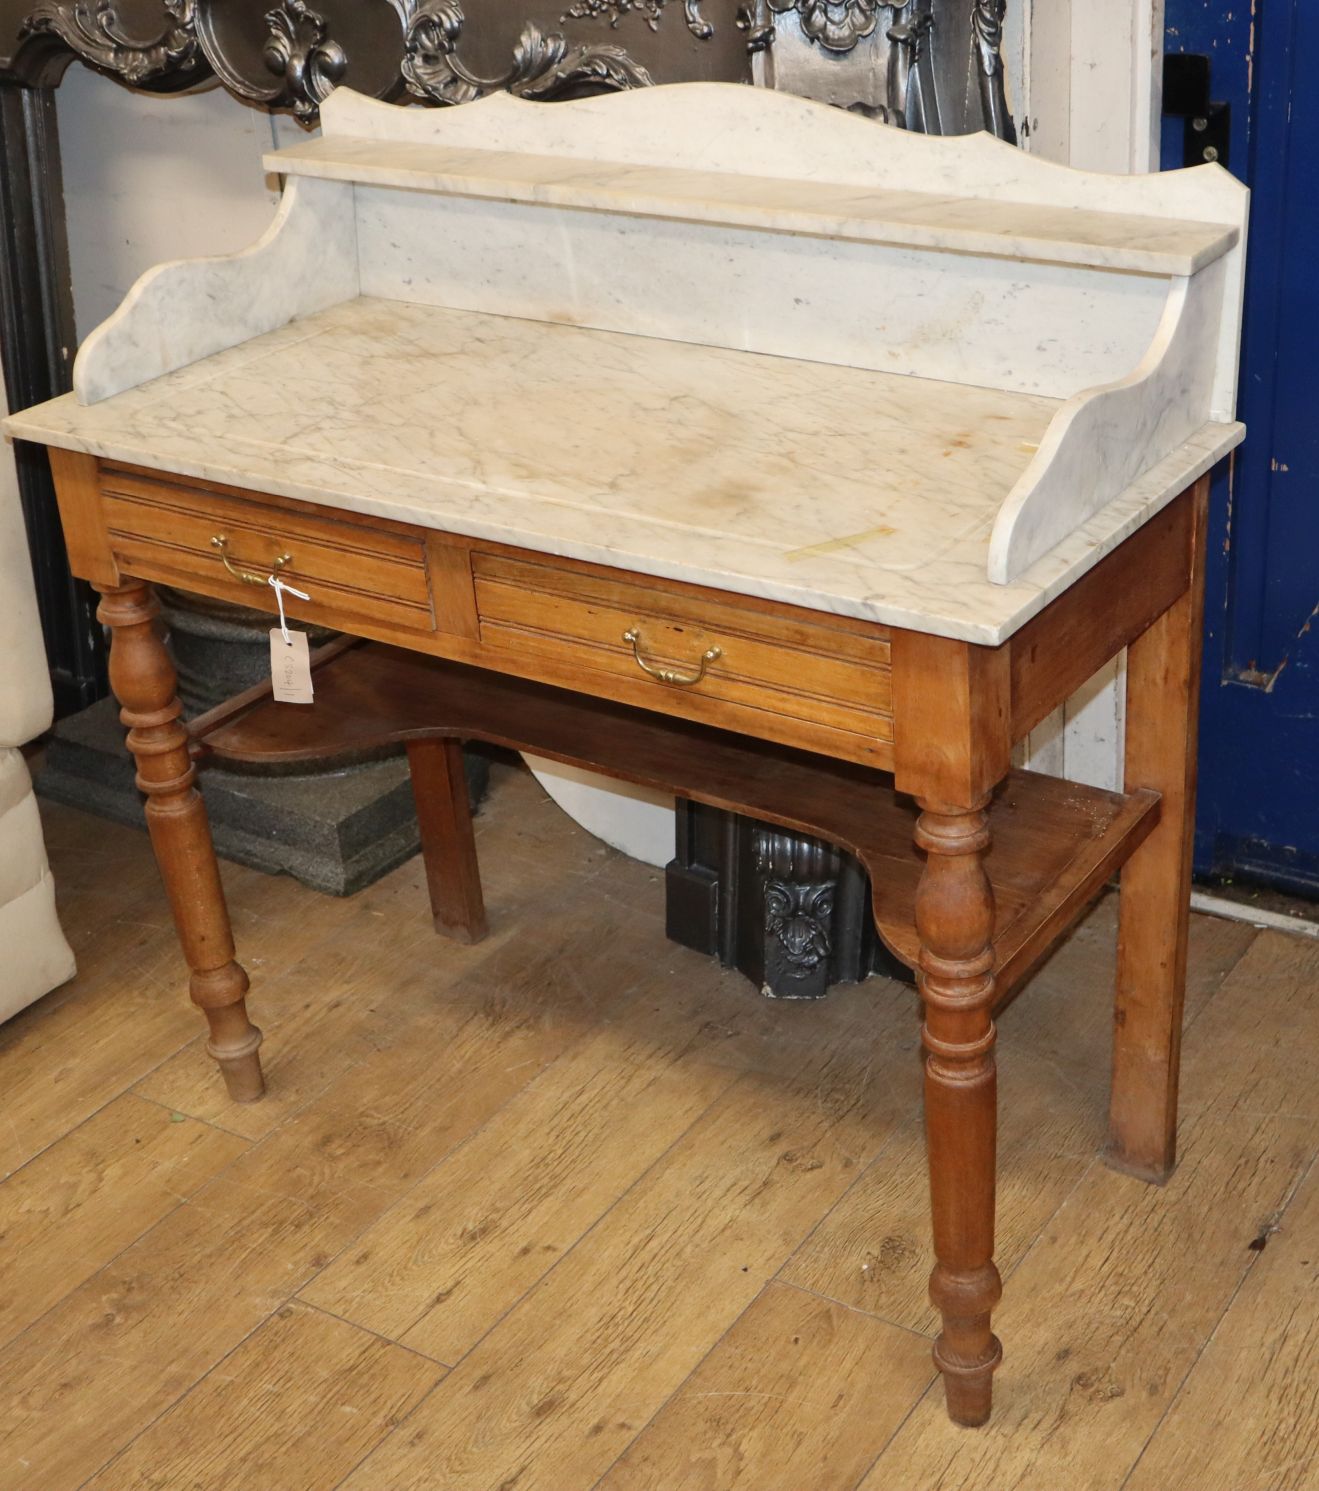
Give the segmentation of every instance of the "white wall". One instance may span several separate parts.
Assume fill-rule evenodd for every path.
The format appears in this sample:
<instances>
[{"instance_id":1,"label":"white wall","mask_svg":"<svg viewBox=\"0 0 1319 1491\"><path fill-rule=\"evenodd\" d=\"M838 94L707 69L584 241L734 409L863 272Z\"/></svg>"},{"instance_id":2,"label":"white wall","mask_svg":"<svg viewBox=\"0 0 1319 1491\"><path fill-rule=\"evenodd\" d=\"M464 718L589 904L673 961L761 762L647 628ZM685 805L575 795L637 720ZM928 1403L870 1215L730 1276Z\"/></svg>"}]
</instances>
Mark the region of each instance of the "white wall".
<instances>
[{"instance_id":1,"label":"white wall","mask_svg":"<svg viewBox=\"0 0 1319 1491\"><path fill-rule=\"evenodd\" d=\"M107 78L75 64L57 93L75 310L79 340L114 310L138 275L162 260L234 251L255 240L269 224L279 197L260 169L261 154L271 146L272 132L297 132L297 126L242 105L218 88L177 97L135 93Z\"/></svg>"},{"instance_id":2,"label":"white wall","mask_svg":"<svg viewBox=\"0 0 1319 1491\"><path fill-rule=\"evenodd\" d=\"M1023 142L1033 152L1092 171L1133 172L1157 170L1164 0L1068 0L1032 0L1020 13L1020 29L1009 27L1007 41L1022 48L1016 62L1030 119L1030 134Z\"/></svg>"}]
</instances>

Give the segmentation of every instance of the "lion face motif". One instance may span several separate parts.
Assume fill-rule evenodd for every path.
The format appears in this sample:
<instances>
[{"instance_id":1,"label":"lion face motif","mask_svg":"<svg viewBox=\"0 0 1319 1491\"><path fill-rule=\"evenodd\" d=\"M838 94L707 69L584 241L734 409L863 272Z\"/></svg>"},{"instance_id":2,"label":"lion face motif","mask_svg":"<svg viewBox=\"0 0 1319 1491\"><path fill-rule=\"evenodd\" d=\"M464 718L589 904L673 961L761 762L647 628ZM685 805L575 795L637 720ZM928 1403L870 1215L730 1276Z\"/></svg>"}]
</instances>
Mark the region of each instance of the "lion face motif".
<instances>
[{"instance_id":1,"label":"lion face motif","mask_svg":"<svg viewBox=\"0 0 1319 1491\"><path fill-rule=\"evenodd\" d=\"M834 883L810 884L769 881L765 890L765 919L767 932L779 941L785 952L785 961L792 976L803 978L828 957L831 949L830 932L834 891Z\"/></svg>"}]
</instances>

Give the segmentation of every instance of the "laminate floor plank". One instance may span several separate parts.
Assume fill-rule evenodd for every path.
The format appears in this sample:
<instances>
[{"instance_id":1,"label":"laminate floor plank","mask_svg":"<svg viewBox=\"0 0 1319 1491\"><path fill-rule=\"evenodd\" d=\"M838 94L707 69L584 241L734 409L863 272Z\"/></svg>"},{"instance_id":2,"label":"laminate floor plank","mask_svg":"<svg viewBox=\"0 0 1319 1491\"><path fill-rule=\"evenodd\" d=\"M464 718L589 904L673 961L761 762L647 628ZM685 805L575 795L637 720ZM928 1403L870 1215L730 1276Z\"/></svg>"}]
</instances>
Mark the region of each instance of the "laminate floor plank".
<instances>
[{"instance_id":1,"label":"laminate floor plank","mask_svg":"<svg viewBox=\"0 0 1319 1491\"><path fill-rule=\"evenodd\" d=\"M483 1491L516 1486L517 1491L575 1491L592 1486L749 1304L813 1222L882 1146L891 1128L891 1096L869 1062L842 1051L814 1079L796 1084L755 1072L741 1077L535 1288L455 1367L411 1419L345 1482L345 1491Z\"/></svg>"},{"instance_id":2,"label":"laminate floor plank","mask_svg":"<svg viewBox=\"0 0 1319 1491\"><path fill-rule=\"evenodd\" d=\"M42 805L62 919L80 961L76 978L0 1027L0 1055L7 1077L0 1136L0 1173L7 1173L179 1053L195 1053L203 1061L204 1021L187 997L187 975L145 831L103 822L76 809ZM274 940L309 948L335 924L335 904L289 881L224 863L221 874L237 928L255 930L265 916L266 937L241 937L242 955L258 971Z\"/></svg>"},{"instance_id":3,"label":"laminate floor plank","mask_svg":"<svg viewBox=\"0 0 1319 1491\"><path fill-rule=\"evenodd\" d=\"M177 970L181 965L172 929L168 926L134 928L131 939L105 951L108 961L85 967L48 1011L34 1005L0 1028L0 1060L4 1070L4 1088L0 1108L0 1176L11 1173L116 1097L195 1037L199 1014L189 1003Z\"/></svg>"},{"instance_id":4,"label":"laminate floor plank","mask_svg":"<svg viewBox=\"0 0 1319 1491\"><path fill-rule=\"evenodd\" d=\"M1251 1269L1127 1483L1131 1491L1195 1491L1216 1482L1237 1491L1306 1491L1319 1486L1319 1205L1319 1161L1284 1207L1242 1219L1241 1247ZM1186 1063L1186 1107L1192 1112L1245 1124L1270 1116L1305 1123L1312 1137L1312 1151L1319 1151L1319 1070L1296 1056L1319 1046L1319 947L1311 940L1270 933L1262 936L1242 963L1233 999L1212 1006Z\"/></svg>"},{"instance_id":5,"label":"laminate floor plank","mask_svg":"<svg viewBox=\"0 0 1319 1491\"><path fill-rule=\"evenodd\" d=\"M804 1291L771 1282L600 1482L598 1491L809 1491L852 1491L934 1376L928 1340Z\"/></svg>"},{"instance_id":6,"label":"laminate floor plank","mask_svg":"<svg viewBox=\"0 0 1319 1491\"><path fill-rule=\"evenodd\" d=\"M875 983L864 997L841 1000L807 1030L800 1025L800 1008L750 998L744 981L693 955L669 946L640 987L610 1007L598 1030L532 1083L465 1146L429 1175L305 1290L303 1298L451 1364L457 1361L722 1093L740 1070L804 1077L824 1069L839 1049L874 1046L899 1068L891 1089L898 1109L919 1104L919 1078L905 1005Z\"/></svg>"},{"instance_id":7,"label":"laminate floor plank","mask_svg":"<svg viewBox=\"0 0 1319 1491\"><path fill-rule=\"evenodd\" d=\"M1268 930L1260 933L1220 994L1192 1029L1184 1052L1180 1110L1185 1118L1205 1114L1221 1118L1269 1116L1306 1118L1319 1124L1319 1063L1304 1058L1319 1047L1319 941Z\"/></svg>"},{"instance_id":8,"label":"laminate floor plank","mask_svg":"<svg viewBox=\"0 0 1319 1491\"><path fill-rule=\"evenodd\" d=\"M138 917L168 927L170 919L162 896L160 877L152 855L140 853L146 830L103 820L78 809L38 799L45 843L53 871L57 900L63 906L77 906L77 919L69 919L64 931L76 955L102 951L107 933Z\"/></svg>"},{"instance_id":9,"label":"laminate floor plank","mask_svg":"<svg viewBox=\"0 0 1319 1491\"><path fill-rule=\"evenodd\" d=\"M862 1491L876 1491L904 1481L937 1491L982 1484L998 1491L1109 1491L1122 1485L1258 1256L1249 1245L1286 1205L1315 1155L1319 1072L1296 1076L1295 1049L1319 1044L1319 950L1306 945L1298 955L1280 933L1256 937L1188 1032L1184 1058L1180 1164L1166 1187L1154 1187L1094 1164L1016 1271L995 1319L1005 1344L1005 1363L996 1377L994 1418L974 1435L955 1429L945 1418L940 1393L932 1390L878 1461ZM1278 959L1304 965L1308 998L1288 1001L1276 978ZM1262 1028L1261 1013L1281 993L1287 1028L1275 1018Z\"/></svg>"},{"instance_id":10,"label":"laminate floor plank","mask_svg":"<svg viewBox=\"0 0 1319 1491\"><path fill-rule=\"evenodd\" d=\"M0 1352L0 1483L9 1491L73 1491L156 1418L285 1301L288 1278L299 1283L351 1224L345 1217L353 1204L370 1205L370 1191L349 1186L335 1216L294 1195L260 1195L229 1182L213 1182L198 1200L177 1209Z\"/></svg>"},{"instance_id":11,"label":"laminate floor plank","mask_svg":"<svg viewBox=\"0 0 1319 1491\"><path fill-rule=\"evenodd\" d=\"M418 855L346 901L318 894L289 879L226 867L236 945L253 982L248 1009L266 1036L267 1095L259 1104L231 1104L206 1052L204 1024L198 1016L191 1041L137 1084L136 1091L168 1106L256 1140L273 1131L379 1044L381 1026L398 1017L397 984L409 969L429 964L445 980L465 976L550 909L570 883L585 889L607 863L598 842L572 824L568 832L552 820L564 816L507 766L494 768L494 790L475 820L478 847L494 844L482 870L492 919L492 938L472 947L436 936L431 923L423 865ZM548 864L544 852L545 833L557 833L556 854ZM646 878L643 867L627 865L634 881Z\"/></svg>"},{"instance_id":12,"label":"laminate floor plank","mask_svg":"<svg viewBox=\"0 0 1319 1491\"><path fill-rule=\"evenodd\" d=\"M881 1491L904 1478L930 1491L985 1485L1000 1491L1108 1491L1121 1485L1249 1267L1251 1230L1283 1204L1313 1149L1309 1135L1298 1121L1261 1119L1242 1132L1238 1125L1205 1121L1184 1135L1182 1164L1163 1192L1095 1165L1014 1275L994 1322L1005 1343L1005 1362L996 1377L994 1418L975 1435L960 1434L945 1416L941 1390L932 1390L882 1456L863 1491Z\"/></svg>"},{"instance_id":13,"label":"laminate floor plank","mask_svg":"<svg viewBox=\"0 0 1319 1491\"><path fill-rule=\"evenodd\" d=\"M123 1453L87 1483L83 1491L331 1491L349 1470L400 1423L444 1373L438 1364L318 1312L291 1303L280 1308L190 1392L133 1441Z\"/></svg>"},{"instance_id":14,"label":"laminate floor plank","mask_svg":"<svg viewBox=\"0 0 1319 1491\"><path fill-rule=\"evenodd\" d=\"M845 1195L782 1268L779 1278L912 1330L936 1334L939 1320L927 1297L932 1262L925 1135L919 1108L914 1106L895 1141ZM1000 1043L999 1182L995 1256L1003 1276L1009 1276L1092 1164L1103 1142L1105 1103L1100 1080L1085 1090L1017 1044L1008 1033Z\"/></svg>"},{"instance_id":15,"label":"laminate floor plank","mask_svg":"<svg viewBox=\"0 0 1319 1491\"><path fill-rule=\"evenodd\" d=\"M634 1019L615 1020L571 1050L500 1111L474 1138L429 1174L308 1287L301 1297L446 1362L456 1362L736 1079L735 1071L701 1063L702 1021L690 1011L630 1001Z\"/></svg>"},{"instance_id":16,"label":"laminate floor plank","mask_svg":"<svg viewBox=\"0 0 1319 1491\"><path fill-rule=\"evenodd\" d=\"M432 957L438 975L460 974L467 964L433 936L424 898L411 898L407 875L397 870L356 897L342 900L312 892L287 876L272 877L232 866L223 867L238 956L252 979L248 1009L269 1040L264 1056L268 1081L266 1097L258 1104L231 1104L206 1052L205 1022L196 1015L192 1040L138 1083L135 1090L155 1101L255 1139L271 1132L358 1061L366 1049L353 1038L369 1009L390 995L395 979Z\"/></svg>"},{"instance_id":17,"label":"laminate floor plank","mask_svg":"<svg viewBox=\"0 0 1319 1491\"><path fill-rule=\"evenodd\" d=\"M459 980L389 1031L388 1043L180 1207L0 1352L0 1401L10 1405L0 1425L0 1487L16 1491L72 1491L313 1276L434 1165L584 1034L629 976L636 978L654 961L646 947L611 947L611 922L599 905L557 918L555 941L511 939L468 980ZM422 962L411 969L408 980L428 991L436 985L435 971ZM79 1431L70 1434L67 1420L76 1412Z\"/></svg>"},{"instance_id":18,"label":"laminate floor plank","mask_svg":"<svg viewBox=\"0 0 1319 1491\"><path fill-rule=\"evenodd\" d=\"M1282 1214L1261 1230L1259 1256L1122 1491L1200 1491L1216 1485L1238 1491L1310 1491L1319 1486L1319 1318L1319 1169L1313 1166L1298 1193Z\"/></svg>"},{"instance_id":19,"label":"laminate floor plank","mask_svg":"<svg viewBox=\"0 0 1319 1491\"><path fill-rule=\"evenodd\" d=\"M154 1225L247 1148L243 1140L192 1120L174 1122L169 1111L128 1094L116 1099L0 1184L0 1345L9 1340Z\"/></svg>"},{"instance_id":20,"label":"laminate floor plank","mask_svg":"<svg viewBox=\"0 0 1319 1491\"><path fill-rule=\"evenodd\" d=\"M1009 1276L1103 1148L1106 1136L1115 960L1117 896L1107 895L1001 1019L999 1034L1000 1097L996 1260L1005 1277ZM931 1259L924 1137L918 1111L899 1139L853 1187L783 1268L782 1279L910 1328L935 1334L938 1320L927 1298ZM1237 923L1195 916L1188 961L1188 1019L1200 1013L1255 939L1254 929Z\"/></svg>"},{"instance_id":21,"label":"laminate floor plank","mask_svg":"<svg viewBox=\"0 0 1319 1491\"><path fill-rule=\"evenodd\" d=\"M476 826L493 935L473 949L431 935L422 866L414 860L347 903L225 865L240 955L253 972L253 1017L267 1028L271 1099L247 1111L230 1108L206 1056L145 835L45 805L55 880L82 965L77 979L0 1028L0 1270L0 1318L15 1334L0 1349L0 1491L683 1491L1174 1491L1319 1491L1315 1394L1319 1112L1319 948L1237 924L1192 917L1180 1170L1161 1191L1102 1167L1116 902L1106 898L1002 1020L1000 1256L1011 1276L997 1319L1007 1348L991 1424L978 1432L949 1426L928 1357L928 1243L916 1000L911 990L875 979L818 1003L779 1004L662 937L663 875L608 852L564 818L526 773L502 767Z\"/></svg>"},{"instance_id":22,"label":"laminate floor plank","mask_svg":"<svg viewBox=\"0 0 1319 1491\"><path fill-rule=\"evenodd\" d=\"M185 1046L138 1083L133 1091L164 1105L255 1140L272 1133L376 1049L369 1035L381 1004L388 1005L387 1021L398 1017L400 986L406 984L423 998L429 992L440 998L444 982L480 964L475 949L456 950L436 941L428 917L414 916L383 923L374 912L345 902L305 955L293 961L265 960L254 969L249 1011L266 1036L263 1051L268 1093L259 1103L241 1105L230 1102L206 1048L204 1028ZM434 987L428 992L411 974L429 962L435 971ZM241 946L255 946L250 937Z\"/></svg>"},{"instance_id":23,"label":"laminate floor plank","mask_svg":"<svg viewBox=\"0 0 1319 1491\"><path fill-rule=\"evenodd\" d=\"M1002 1016L1001 1035L1020 1046L1026 1046L1085 1087L1098 1080L1107 1092L1111 1055L1119 895L1110 889L1030 982L1022 994ZM1246 923L1193 914L1189 923L1185 1026L1190 1030L1257 938L1257 930Z\"/></svg>"}]
</instances>

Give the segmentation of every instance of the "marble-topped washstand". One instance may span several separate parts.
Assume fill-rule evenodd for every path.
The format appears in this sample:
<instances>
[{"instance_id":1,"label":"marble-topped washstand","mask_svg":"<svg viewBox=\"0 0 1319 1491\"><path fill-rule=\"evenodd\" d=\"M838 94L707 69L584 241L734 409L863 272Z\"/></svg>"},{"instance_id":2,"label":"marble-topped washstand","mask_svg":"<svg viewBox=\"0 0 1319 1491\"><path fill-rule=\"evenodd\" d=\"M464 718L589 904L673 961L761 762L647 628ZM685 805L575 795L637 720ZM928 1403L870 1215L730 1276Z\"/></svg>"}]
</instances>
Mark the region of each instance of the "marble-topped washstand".
<instances>
[{"instance_id":1,"label":"marble-topped washstand","mask_svg":"<svg viewBox=\"0 0 1319 1491\"><path fill-rule=\"evenodd\" d=\"M1247 195L1218 167L1134 179L1065 170L988 139L927 140L762 90L706 85L541 106L505 96L442 111L403 110L338 92L323 108L325 136L269 162L292 177L272 230L246 253L152 270L79 352L72 396L11 417L10 433L49 445L73 571L102 591L101 619L114 631L111 672L212 1053L237 1099L259 1097L264 1081L193 764L219 722L184 729L151 584L171 584L275 613L281 575L303 586L292 617L349 635L328 649L320 707L260 704L247 744L367 735L406 743L431 850L436 924L475 937L484 926L458 741L472 737L548 754L857 849L866 866L879 935L919 969L939 1335L933 1351L956 1422L984 1423L995 1369L995 1014L1121 869L1109 1157L1124 1170L1162 1180L1173 1164L1184 983L1209 467L1233 445ZM1127 694L1122 793L1011 771L1015 746L1124 647ZM828 934L812 844L778 901L800 947ZM218 710L232 721L257 703L251 692ZM390 645L344 663L360 636Z\"/></svg>"}]
</instances>

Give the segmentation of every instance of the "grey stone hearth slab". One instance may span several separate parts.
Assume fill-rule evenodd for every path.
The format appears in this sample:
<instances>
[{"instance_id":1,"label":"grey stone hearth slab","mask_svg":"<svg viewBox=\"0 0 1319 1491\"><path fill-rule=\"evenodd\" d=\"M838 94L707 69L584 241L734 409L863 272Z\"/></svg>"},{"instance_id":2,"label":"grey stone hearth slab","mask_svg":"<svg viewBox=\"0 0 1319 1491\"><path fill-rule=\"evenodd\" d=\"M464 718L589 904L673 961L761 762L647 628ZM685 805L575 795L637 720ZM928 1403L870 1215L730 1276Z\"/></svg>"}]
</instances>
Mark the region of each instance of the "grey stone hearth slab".
<instances>
[{"instance_id":1,"label":"grey stone hearth slab","mask_svg":"<svg viewBox=\"0 0 1319 1491\"><path fill-rule=\"evenodd\" d=\"M257 775L207 768L201 778L217 852L224 858L271 873L288 873L315 890L335 895L352 895L419 851L419 838L405 756L400 755L312 775ZM141 795L135 785L133 763L125 748L116 703L108 698L58 723L47 743L44 766L35 782L39 795L123 823L145 827ZM478 794L484 788L485 760L468 756L468 777Z\"/></svg>"}]
</instances>

